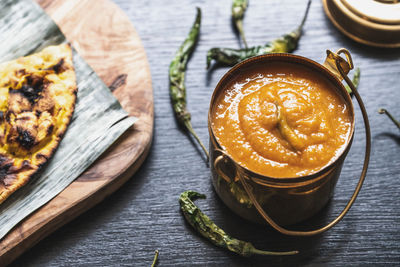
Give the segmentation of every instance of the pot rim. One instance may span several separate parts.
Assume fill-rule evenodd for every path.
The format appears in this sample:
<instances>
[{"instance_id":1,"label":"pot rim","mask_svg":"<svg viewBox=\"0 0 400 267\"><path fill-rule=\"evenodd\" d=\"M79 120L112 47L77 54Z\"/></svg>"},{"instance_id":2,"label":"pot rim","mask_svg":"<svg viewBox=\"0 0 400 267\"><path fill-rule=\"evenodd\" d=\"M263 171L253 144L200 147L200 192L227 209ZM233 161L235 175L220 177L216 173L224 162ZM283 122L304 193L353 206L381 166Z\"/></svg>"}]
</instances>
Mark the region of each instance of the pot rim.
<instances>
[{"instance_id":1,"label":"pot rim","mask_svg":"<svg viewBox=\"0 0 400 267\"><path fill-rule=\"evenodd\" d=\"M355 127L355 116L353 103L349 94L340 80L330 71L326 67L319 63L303 56L285 53L271 53L268 54L252 57L237 64L227 71L219 81L214 90L210 102L208 117L208 128L211 142L213 143L213 149L217 148L224 151L225 155L229 157L239 171L244 172L246 177L252 178L252 180L257 179L263 182L268 182L285 184L292 183L299 183L322 178L326 176L324 175L335 167L343 162L352 144ZM215 136L214 132L211 125L212 118L211 114L214 106L215 100L219 92L225 89L228 84L234 79L234 73L253 64L258 64L262 62L275 62L284 62L301 65L314 71L325 78L330 81L337 91L343 98L350 111L351 121L350 131L345 146L340 153L336 155L336 159L329 163L316 172L311 174L295 177L276 177L266 176L249 169L235 161L223 147L219 143Z\"/></svg>"}]
</instances>

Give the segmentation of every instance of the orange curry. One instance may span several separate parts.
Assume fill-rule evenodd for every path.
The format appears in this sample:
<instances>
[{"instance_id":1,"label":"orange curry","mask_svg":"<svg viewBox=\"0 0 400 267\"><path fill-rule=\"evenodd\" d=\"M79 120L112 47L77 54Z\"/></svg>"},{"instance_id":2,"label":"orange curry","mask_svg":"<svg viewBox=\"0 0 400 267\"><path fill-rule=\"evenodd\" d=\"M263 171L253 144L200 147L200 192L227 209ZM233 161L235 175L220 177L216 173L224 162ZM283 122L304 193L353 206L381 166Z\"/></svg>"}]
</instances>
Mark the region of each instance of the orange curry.
<instances>
[{"instance_id":1,"label":"orange curry","mask_svg":"<svg viewBox=\"0 0 400 267\"><path fill-rule=\"evenodd\" d=\"M219 143L234 160L251 171L270 177L295 177L313 174L336 159L344 149L349 139L352 118L343 98L338 94L333 84L311 69L292 63L276 63L271 64L242 73L218 95L212 110L212 128Z\"/></svg>"}]
</instances>

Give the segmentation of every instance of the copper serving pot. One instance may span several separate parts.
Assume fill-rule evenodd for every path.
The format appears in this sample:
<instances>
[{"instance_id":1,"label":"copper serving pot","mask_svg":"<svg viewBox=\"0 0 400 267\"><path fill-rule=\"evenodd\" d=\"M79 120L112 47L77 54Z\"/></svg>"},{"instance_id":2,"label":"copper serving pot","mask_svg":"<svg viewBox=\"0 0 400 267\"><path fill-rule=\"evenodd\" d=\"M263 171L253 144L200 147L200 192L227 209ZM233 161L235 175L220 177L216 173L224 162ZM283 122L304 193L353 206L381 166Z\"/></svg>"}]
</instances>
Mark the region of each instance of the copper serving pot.
<instances>
[{"instance_id":1,"label":"copper serving pot","mask_svg":"<svg viewBox=\"0 0 400 267\"><path fill-rule=\"evenodd\" d=\"M323 65L304 57L290 54L269 54L251 58L236 65L226 73L217 85L211 99L208 117L208 127L210 138L210 159L213 185L218 195L229 208L242 217L255 222L266 222L278 231L284 234L296 236L307 236L321 233L331 228L343 218L354 202L362 186L368 167L370 152L370 130L368 118L365 108L360 96L347 74L354 66L349 52L343 48L334 53L328 50L326 59ZM351 121L351 130L345 149L333 162L312 175L288 178L278 178L268 177L251 171L233 160L220 145L215 136L211 125L213 110L218 95L223 92L235 76L248 68L253 68L258 64L268 64L275 62L287 62L307 67L326 78L334 85L338 93L342 96L350 111ZM354 134L354 110L352 101L341 81L345 80L352 90L361 109L366 131L366 147L364 164L360 178L353 195L344 209L332 222L321 228L309 231L293 231L282 227L281 225L290 225L307 219L324 207L333 194L336 183L339 177L344 160L351 146ZM344 54L346 59L342 58L339 54Z\"/></svg>"}]
</instances>

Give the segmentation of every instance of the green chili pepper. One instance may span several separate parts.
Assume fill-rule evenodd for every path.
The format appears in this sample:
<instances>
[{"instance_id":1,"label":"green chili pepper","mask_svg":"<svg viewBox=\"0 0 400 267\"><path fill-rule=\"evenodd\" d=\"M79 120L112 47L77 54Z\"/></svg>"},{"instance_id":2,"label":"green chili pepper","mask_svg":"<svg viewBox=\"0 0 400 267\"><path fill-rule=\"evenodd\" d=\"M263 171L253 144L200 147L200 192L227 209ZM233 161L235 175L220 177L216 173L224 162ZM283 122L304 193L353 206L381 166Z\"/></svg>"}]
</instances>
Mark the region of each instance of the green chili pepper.
<instances>
[{"instance_id":1,"label":"green chili pepper","mask_svg":"<svg viewBox=\"0 0 400 267\"><path fill-rule=\"evenodd\" d=\"M356 68L354 74L352 81L356 89L357 89L358 85L359 85L360 75L360 69L358 68ZM351 89L347 84L345 87L348 93L351 95L353 94Z\"/></svg>"},{"instance_id":2,"label":"green chili pepper","mask_svg":"<svg viewBox=\"0 0 400 267\"><path fill-rule=\"evenodd\" d=\"M170 94L173 107L176 116L179 123L185 127L195 138L198 142L204 151L206 155L208 160L209 155L207 150L195 132L192 126L191 121L191 116L186 107L186 98L185 75L186 68L188 60L194 49L198 40L199 35L200 31L201 19L201 12L200 8L197 8L197 13L196 18L188 36L179 49L176 53L174 58L171 63L169 67Z\"/></svg>"},{"instance_id":3,"label":"green chili pepper","mask_svg":"<svg viewBox=\"0 0 400 267\"><path fill-rule=\"evenodd\" d=\"M159 252L158 250L155 250L155 254L151 267L155 267L157 264Z\"/></svg>"},{"instance_id":4,"label":"green chili pepper","mask_svg":"<svg viewBox=\"0 0 400 267\"><path fill-rule=\"evenodd\" d=\"M400 122L395 119L391 114L390 112L389 112L385 109L382 108L377 111L381 114L386 114L399 129L400 129Z\"/></svg>"},{"instance_id":5,"label":"green chili pepper","mask_svg":"<svg viewBox=\"0 0 400 267\"><path fill-rule=\"evenodd\" d=\"M232 7L232 17L234 24L236 27L241 37L246 48L248 47L243 28L243 20L245 12L248 6L248 0L233 0Z\"/></svg>"},{"instance_id":6,"label":"green chili pepper","mask_svg":"<svg viewBox=\"0 0 400 267\"><path fill-rule=\"evenodd\" d=\"M290 255L297 254L299 251L281 252L272 252L259 250L254 247L251 243L236 239L230 236L224 231L212 222L210 218L201 211L192 201L199 198L206 199L205 195L190 190L182 193L179 199L180 206L184 216L190 225L198 231L201 235L209 240L214 244L218 246L229 250L242 256L248 257L255 254L262 255Z\"/></svg>"},{"instance_id":7,"label":"green chili pepper","mask_svg":"<svg viewBox=\"0 0 400 267\"><path fill-rule=\"evenodd\" d=\"M297 46L299 40L301 36L302 30L304 24L311 4L311 0L309 0L306 11L302 20L301 24L293 31L277 39L262 46L258 46L247 48L242 49L220 48L213 48L208 51L207 56L207 69L209 68L212 60L214 60L218 63L226 65L232 66L248 58L260 55L271 53L288 53L293 51Z\"/></svg>"}]
</instances>

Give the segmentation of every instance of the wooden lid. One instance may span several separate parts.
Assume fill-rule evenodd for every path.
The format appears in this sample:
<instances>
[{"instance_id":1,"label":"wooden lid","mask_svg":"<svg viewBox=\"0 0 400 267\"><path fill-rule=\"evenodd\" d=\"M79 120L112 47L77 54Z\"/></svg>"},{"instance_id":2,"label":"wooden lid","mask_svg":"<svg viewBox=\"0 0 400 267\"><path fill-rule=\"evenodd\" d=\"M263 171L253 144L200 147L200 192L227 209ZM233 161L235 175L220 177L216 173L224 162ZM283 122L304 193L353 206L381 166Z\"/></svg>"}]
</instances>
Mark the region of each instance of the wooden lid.
<instances>
[{"instance_id":1,"label":"wooden lid","mask_svg":"<svg viewBox=\"0 0 400 267\"><path fill-rule=\"evenodd\" d=\"M391 48L400 47L400 0L323 0L324 8L325 12L334 25L343 33L354 40L364 44L380 47L387 47Z\"/></svg>"}]
</instances>

